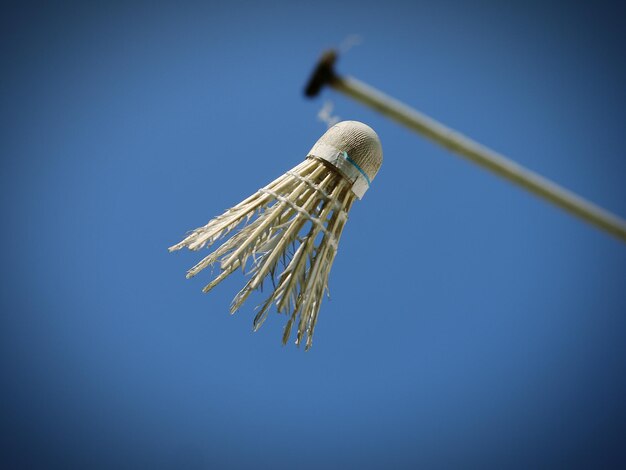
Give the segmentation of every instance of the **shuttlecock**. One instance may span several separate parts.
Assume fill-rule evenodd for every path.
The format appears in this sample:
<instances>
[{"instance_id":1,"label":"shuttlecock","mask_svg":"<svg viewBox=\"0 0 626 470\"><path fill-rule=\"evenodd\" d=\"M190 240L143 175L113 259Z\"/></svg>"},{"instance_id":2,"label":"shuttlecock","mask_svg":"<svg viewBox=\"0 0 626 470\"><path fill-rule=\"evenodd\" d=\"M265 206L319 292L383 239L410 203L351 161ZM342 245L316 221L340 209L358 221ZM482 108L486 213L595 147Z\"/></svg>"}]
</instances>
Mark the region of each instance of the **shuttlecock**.
<instances>
[{"instance_id":1,"label":"shuttlecock","mask_svg":"<svg viewBox=\"0 0 626 470\"><path fill-rule=\"evenodd\" d=\"M355 121L343 121L328 129L312 148L304 161L237 205L193 231L184 240L168 249L174 251L186 247L191 250L210 247L218 240L232 234L225 242L188 271L187 278L193 277L208 266L219 265L220 272L202 291L208 292L233 272L240 268L251 278L232 301L231 313L235 312L255 289L261 288L265 279L270 278L273 286L271 294L260 307L252 325L255 331L263 324L273 304L278 312L289 316L283 334L283 345L288 341L293 325L297 322L296 344L300 345L306 336L306 349L310 348L323 294L327 289L328 278L350 207L356 198L361 198L380 168L382 161L382 149L378 136L368 125Z\"/></svg>"}]
</instances>

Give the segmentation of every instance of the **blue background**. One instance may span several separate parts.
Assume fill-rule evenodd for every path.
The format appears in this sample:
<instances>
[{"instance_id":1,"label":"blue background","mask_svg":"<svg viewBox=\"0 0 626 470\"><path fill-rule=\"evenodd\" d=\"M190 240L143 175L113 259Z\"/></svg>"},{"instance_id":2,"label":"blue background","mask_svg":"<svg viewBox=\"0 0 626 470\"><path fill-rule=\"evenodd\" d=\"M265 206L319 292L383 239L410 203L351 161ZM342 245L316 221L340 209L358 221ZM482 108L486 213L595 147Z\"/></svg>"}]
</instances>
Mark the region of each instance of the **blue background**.
<instances>
[{"instance_id":1,"label":"blue background","mask_svg":"<svg viewBox=\"0 0 626 470\"><path fill-rule=\"evenodd\" d=\"M538 2L317 2L313 4L216 2L173 4L121 3L104 6L77 4L4 7L1 16L0 200L2 213L1 314L2 464L12 467L205 468L489 468L626 465L626 340L626 246L614 239L414 135L381 116L328 90L317 101L306 101L301 92L319 54L355 32L365 40L340 58L338 71L353 75L619 214L626 215L626 109L623 11L608 2L583 6ZM315 118L325 99L332 99L339 117L364 121L379 132L386 160L369 193L353 207L330 278L331 300L323 302L312 351L279 344L285 318L273 314L257 334L250 331L256 296L234 317L227 314L230 301L244 281L239 272L206 297L200 291L209 273L187 282L183 274L201 257L199 253L168 254L167 247L301 161L326 126Z\"/></svg>"}]
</instances>

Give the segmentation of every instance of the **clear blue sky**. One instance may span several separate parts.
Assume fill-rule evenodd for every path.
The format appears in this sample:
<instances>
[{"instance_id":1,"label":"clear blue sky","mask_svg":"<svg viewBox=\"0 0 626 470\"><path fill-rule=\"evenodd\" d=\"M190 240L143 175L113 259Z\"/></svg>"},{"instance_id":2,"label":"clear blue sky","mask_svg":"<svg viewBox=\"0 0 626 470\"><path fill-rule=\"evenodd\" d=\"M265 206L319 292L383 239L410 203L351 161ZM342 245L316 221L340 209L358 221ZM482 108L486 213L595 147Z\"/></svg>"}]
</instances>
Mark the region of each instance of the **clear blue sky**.
<instances>
[{"instance_id":1,"label":"clear blue sky","mask_svg":"<svg viewBox=\"0 0 626 470\"><path fill-rule=\"evenodd\" d=\"M5 467L124 468L525 468L626 463L622 445L626 437L626 246L327 89L317 101L306 101L301 92L319 53L354 33L365 40L341 58L337 70L354 75L615 212L626 217L626 109L623 11L609 3L574 7L565 2L316 2L312 6L208 1L165 6L155 3L93 7L84 5L4 7L1 16L0 194L3 256L0 268L3 463ZM327 97L340 117L369 123L380 135L386 159L371 189L352 209L330 278L331 299L323 302L312 351L279 344L284 318L272 315L258 333L251 332L254 298L234 316L227 314L230 300L245 280L238 274L207 296L200 293L209 273L185 281L184 272L199 259L199 253L168 253L166 247L301 161L326 127L315 116Z\"/></svg>"}]
</instances>

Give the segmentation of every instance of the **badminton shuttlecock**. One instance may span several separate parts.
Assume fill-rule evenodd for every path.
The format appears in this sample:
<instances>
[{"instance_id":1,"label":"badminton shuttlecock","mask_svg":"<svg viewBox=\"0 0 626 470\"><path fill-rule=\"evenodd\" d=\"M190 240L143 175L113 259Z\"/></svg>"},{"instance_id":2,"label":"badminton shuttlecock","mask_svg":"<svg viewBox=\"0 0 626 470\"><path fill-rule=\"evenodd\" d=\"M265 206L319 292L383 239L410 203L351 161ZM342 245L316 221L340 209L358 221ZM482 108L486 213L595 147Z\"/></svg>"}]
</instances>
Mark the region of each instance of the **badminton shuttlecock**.
<instances>
[{"instance_id":1,"label":"badminton shuttlecock","mask_svg":"<svg viewBox=\"0 0 626 470\"><path fill-rule=\"evenodd\" d=\"M382 150L378 136L368 125L354 121L343 121L333 126L316 142L304 161L237 205L193 231L184 240L168 249L174 251L186 247L192 251L211 246L217 241L232 234L225 242L188 271L187 278L193 277L208 266L219 265L220 272L202 291L208 292L229 275L240 268L251 278L232 301L231 313L235 312L255 289L261 288L264 280L270 277L273 287L271 294L260 307L253 324L255 332L262 324L273 304L278 312L288 316L283 336L283 345L288 341L293 325L297 322L296 344L300 345L306 336L306 350L310 347L323 294L327 289L328 276L349 211L354 200L362 197L381 166Z\"/></svg>"}]
</instances>

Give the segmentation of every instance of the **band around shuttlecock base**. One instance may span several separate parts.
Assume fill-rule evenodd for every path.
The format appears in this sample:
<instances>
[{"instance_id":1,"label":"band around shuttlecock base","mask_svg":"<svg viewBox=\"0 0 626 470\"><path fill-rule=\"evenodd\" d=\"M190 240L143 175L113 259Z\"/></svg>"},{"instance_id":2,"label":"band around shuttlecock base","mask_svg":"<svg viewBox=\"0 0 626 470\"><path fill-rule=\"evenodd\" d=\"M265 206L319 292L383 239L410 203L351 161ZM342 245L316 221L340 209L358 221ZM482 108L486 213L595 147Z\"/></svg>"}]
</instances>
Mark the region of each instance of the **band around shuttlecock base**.
<instances>
[{"instance_id":1,"label":"band around shuttlecock base","mask_svg":"<svg viewBox=\"0 0 626 470\"><path fill-rule=\"evenodd\" d=\"M352 191L360 200L370 186L370 179L363 169L354 161L346 151L342 151L331 145L319 142L310 151L307 158L318 158L328 162L340 172L348 181L352 183Z\"/></svg>"}]
</instances>

